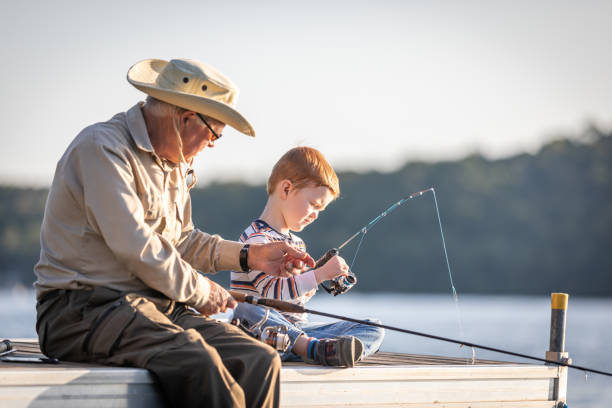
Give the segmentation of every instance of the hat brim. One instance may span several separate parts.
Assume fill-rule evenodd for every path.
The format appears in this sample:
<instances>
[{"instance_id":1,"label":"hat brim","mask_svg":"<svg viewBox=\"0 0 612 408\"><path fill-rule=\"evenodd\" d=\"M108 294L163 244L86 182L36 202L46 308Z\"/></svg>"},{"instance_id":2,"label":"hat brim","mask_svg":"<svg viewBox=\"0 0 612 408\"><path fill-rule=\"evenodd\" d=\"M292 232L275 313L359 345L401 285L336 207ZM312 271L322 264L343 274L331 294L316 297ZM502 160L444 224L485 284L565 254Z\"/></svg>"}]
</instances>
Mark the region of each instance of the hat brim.
<instances>
[{"instance_id":1,"label":"hat brim","mask_svg":"<svg viewBox=\"0 0 612 408\"><path fill-rule=\"evenodd\" d=\"M130 68L127 74L127 78L128 82L141 91L157 99L173 105L209 116L227 125L248 136L255 137L255 131L253 127L245 117L232 107L224 103L200 96L194 95L172 90L156 87L156 80L159 74L164 68L168 62L163 60L153 59L149 59L137 63Z\"/></svg>"}]
</instances>

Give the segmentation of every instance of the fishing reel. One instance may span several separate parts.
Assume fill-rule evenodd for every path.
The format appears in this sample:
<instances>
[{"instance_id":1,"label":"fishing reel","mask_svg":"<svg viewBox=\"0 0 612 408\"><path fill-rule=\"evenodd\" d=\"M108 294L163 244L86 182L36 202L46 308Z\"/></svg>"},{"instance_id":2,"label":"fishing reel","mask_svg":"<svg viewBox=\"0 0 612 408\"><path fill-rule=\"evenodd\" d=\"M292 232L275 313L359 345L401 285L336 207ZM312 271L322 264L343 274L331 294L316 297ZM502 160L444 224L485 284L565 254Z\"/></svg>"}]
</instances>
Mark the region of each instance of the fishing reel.
<instances>
[{"instance_id":1,"label":"fishing reel","mask_svg":"<svg viewBox=\"0 0 612 408\"><path fill-rule=\"evenodd\" d=\"M284 352L288 349L290 344L290 340L287 327L283 325L281 326L269 326L264 328L260 336L260 340L265 343L269 345L280 352Z\"/></svg>"},{"instance_id":2,"label":"fishing reel","mask_svg":"<svg viewBox=\"0 0 612 408\"><path fill-rule=\"evenodd\" d=\"M347 276L339 276L329 281L330 285L329 287L322 283L320 285L326 292L335 296L346 293L349 290L356 284L357 278L353 272L349 270ZM322 266L334 256L339 253L338 249L334 248L329 250L320 258L316 262L314 269L316 269Z\"/></svg>"},{"instance_id":3,"label":"fishing reel","mask_svg":"<svg viewBox=\"0 0 612 408\"><path fill-rule=\"evenodd\" d=\"M240 319L234 318L231 323L239 327L251 335L272 347L279 352L283 352L287 351L290 345L290 339L287 327L283 325L279 326L269 326L264 328L263 325L267 320L269 316L270 310L266 307L266 315L259 321L251 326L246 322L241 322Z\"/></svg>"}]
</instances>

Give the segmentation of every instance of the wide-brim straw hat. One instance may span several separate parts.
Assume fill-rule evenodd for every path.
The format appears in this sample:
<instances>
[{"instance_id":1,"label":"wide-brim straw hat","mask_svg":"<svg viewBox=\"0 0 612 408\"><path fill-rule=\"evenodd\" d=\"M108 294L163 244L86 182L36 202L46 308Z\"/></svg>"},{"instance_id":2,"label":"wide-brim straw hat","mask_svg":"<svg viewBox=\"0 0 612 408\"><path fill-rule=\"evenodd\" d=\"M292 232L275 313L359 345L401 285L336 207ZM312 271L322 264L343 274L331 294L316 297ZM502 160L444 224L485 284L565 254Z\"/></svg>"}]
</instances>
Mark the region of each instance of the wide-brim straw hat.
<instances>
[{"instance_id":1,"label":"wide-brim straw hat","mask_svg":"<svg viewBox=\"0 0 612 408\"><path fill-rule=\"evenodd\" d=\"M152 97L173 105L211 117L230 126L244 134L254 137L255 133L254 129L247 119L234 108L238 95L238 87L228 78L210 66L194 60L184 59L175 59L168 61L157 59L147 59L137 63L130 68L127 74L127 80L138 89Z\"/></svg>"}]
</instances>

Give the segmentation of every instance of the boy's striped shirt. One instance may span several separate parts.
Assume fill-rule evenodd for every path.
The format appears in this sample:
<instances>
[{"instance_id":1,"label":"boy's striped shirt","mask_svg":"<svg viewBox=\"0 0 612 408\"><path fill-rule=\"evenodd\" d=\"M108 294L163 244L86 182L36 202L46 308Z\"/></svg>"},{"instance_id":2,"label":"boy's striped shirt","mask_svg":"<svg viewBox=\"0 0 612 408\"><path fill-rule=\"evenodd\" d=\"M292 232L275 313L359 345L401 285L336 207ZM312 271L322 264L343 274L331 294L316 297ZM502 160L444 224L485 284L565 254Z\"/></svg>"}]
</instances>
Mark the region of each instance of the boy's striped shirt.
<instances>
[{"instance_id":1,"label":"boy's striped shirt","mask_svg":"<svg viewBox=\"0 0 612 408\"><path fill-rule=\"evenodd\" d=\"M277 277L268 275L260 271L254 270L247 273L236 271L231 272L230 288L251 295L287 301L298 304L303 306L314 294L317 288L317 282L313 271L308 271L300 275L289 277ZM248 226L238 240L245 243L265 243L279 241L284 241L301 250L305 251L306 247L304 241L294 234L285 235L277 231L262 220L256 219ZM294 322L306 320L304 315L283 313L289 320Z\"/></svg>"}]
</instances>

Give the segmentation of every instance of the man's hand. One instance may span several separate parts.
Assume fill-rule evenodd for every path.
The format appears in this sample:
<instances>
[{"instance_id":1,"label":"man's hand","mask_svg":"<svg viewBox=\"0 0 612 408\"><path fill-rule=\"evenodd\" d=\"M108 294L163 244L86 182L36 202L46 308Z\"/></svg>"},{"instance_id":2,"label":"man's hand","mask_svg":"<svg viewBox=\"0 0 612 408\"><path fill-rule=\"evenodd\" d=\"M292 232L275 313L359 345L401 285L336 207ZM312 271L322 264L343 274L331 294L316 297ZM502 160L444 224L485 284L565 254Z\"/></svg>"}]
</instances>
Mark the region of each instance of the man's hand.
<instances>
[{"instance_id":1,"label":"man's hand","mask_svg":"<svg viewBox=\"0 0 612 408\"><path fill-rule=\"evenodd\" d=\"M251 244L249 248L248 261L249 269L260 270L270 275L285 277L299 274L303 271L308 268L314 267L315 262L311 256L304 252L296 249L285 242L275 242L264 244Z\"/></svg>"},{"instance_id":2,"label":"man's hand","mask_svg":"<svg viewBox=\"0 0 612 408\"><path fill-rule=\"evenodd\" d=\"M223 312L230 308L234 309L237 305L237 303L231 295L222 287L216 283L209 280L210 284L210 292L208 302L203 307L197 310L203 315L208 316Z\"/></svg>"}]
</instances>

